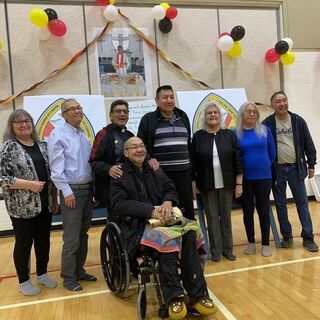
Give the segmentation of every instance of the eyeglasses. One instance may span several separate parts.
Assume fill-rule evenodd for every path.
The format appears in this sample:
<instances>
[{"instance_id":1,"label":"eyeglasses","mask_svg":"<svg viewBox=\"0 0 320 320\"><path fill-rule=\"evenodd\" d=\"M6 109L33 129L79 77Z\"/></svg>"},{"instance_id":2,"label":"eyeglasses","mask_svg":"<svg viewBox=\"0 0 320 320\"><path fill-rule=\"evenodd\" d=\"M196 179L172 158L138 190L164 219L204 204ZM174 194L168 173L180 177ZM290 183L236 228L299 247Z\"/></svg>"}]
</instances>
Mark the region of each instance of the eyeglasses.
<instances>
[{"instance_id":1,"label":"eyeglasses","mask_svg":"<svg viewBox=\"0 0 320 320\"><path fill-rule=\"evenodd\" d=\"M139 148L144 149L145 149L145 145L143 144L139 144L141 145L133 145L129 147L126 148L126 150L130 150L130 149L134 150L138 150Z\"/></svg>"},{"instance_id":2,"label":"eyeglasses","mask_svg":"<svg viewBox=\"0 0 320 320\"><path fill-rule=\"evenodd\" d=\"M32 124L32 121L29 119L25 119L27 120L23 120L13 121L13 123L18 125L19 126L23 126L21 125L26 124L28 126Z\"/></svg>"},{"instance_id":3,"label":"eyeglasses","mask_svg":"<svg viewBox=\"0 0 320 320\"><path fill-rule=\"evenodd\" d=\"M219 111L215 110L214 111L210 111L206 112L206 115L212 115L219 114Z\"/></svg>"},{"instance_id":4,"label":"eyeglasses","mask_svg":"<svg viewBox=\"0 0 320 320\"><path fill-rule=\"evenodd\" d=\"M73 112L78 111L82 112L83 108L79 105L77 106L75 106L71 107L61 113L65 113L69 111Z\"/></svg>"},{"instance_id":5,"label":"eyeglasses","mask_svg":"<svg viewBox=\"0 0 320 320\"><path fill-rule=\"evenodd\" d=\"M115 113L118 115L120 115L122 113L126 115L129 113L129 110L125 109L118 109L111 111Z\"/></svg>"},{"instance_id":6,"label":"eyeglasses","mask_svg":"<svg viewBox=\"0 0 320 320\"><path fill-rule=\"evenodd\" d=\"M257 114L257 110L245 110L245 113L248 114Z\"/></svg>"}]
</instances>

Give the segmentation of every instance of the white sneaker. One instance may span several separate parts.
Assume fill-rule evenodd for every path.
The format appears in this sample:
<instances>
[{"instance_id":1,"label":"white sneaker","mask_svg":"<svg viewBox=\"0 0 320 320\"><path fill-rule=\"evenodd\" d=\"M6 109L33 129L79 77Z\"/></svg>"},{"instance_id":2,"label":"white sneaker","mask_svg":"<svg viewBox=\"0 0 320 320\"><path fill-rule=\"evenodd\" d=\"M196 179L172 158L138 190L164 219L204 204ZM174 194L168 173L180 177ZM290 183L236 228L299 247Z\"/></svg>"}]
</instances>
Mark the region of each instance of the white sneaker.
<instances>
[{"instance_id":1,"label":"white sneaker","mask_svg":"<svg viewBox=\"0 0 320 320\"><path fill-rule=\"evenodd\" d=\"M58 284L56 280L49 278L47 274L42 274L41 276L37 276L37 283L43 285L48 288L55 288L57 285Z\"/></svg>"},{"instance_id":2,"label":"white sneaker","mask_svg":"<svg viewBox=\"0 0 320 320\"><path fill-rule=\"evenodd\" d=\"M244 251L244 254L249 255L251 255L255 253L256 249L256 244L254 243L249 243Z\"/></svg>"},{"instance_id":3,"label":"white sneaker","mask_svg":"<svg viewBox=\"0 0 320 320\"><path fill-rule=\"evenodd\" d=\"M267 257L271 256L272 254L272 252L270 246L262 245L262 249L261 252L262 256Z\"/></svg>"},{"instance_id":4,"label":"white sneaker","mask_svg":"<svg viewBox=\"0 0 320 320\"><path fill-rule=\"evenodd\" d=\"M19 290L23 295L30 296L36 295L40 293L40 289L32 284L30 280L28 280L22 283L19 283Z\"/></svg>"}]
</instances>

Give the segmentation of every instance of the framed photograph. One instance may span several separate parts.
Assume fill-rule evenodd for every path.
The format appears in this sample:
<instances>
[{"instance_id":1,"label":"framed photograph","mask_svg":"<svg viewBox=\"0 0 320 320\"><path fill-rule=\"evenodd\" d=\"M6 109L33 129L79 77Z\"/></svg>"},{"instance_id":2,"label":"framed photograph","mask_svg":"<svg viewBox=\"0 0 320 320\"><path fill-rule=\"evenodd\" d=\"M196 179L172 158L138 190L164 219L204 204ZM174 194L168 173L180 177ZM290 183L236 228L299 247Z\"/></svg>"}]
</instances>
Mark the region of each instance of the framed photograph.
<instances>
[{"instance_id":1,"label":"framed photograph","mask_svg":"<svg viewBox=\"0 0 320 320\"><path fill-rule=\"evenodd\" d=\"M97 50L98 72L101 94L107 97L139 97L152 96L151 80L150 61L147 47L141 39L130 28L113 28L97 42ZM94 29L95 34L101 32L101 29ZM147 30L142 30L145 34Z\"/></svg>"}]
</instances>

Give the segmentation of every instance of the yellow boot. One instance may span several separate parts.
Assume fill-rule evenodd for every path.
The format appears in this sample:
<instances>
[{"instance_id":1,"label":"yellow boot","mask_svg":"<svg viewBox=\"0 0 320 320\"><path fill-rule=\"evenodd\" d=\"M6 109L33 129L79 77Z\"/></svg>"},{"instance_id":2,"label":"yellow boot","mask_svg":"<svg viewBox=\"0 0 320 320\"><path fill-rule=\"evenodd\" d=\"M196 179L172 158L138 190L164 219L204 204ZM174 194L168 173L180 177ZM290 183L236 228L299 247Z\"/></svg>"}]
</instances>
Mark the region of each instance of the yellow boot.
<instances>
[{"instance_id":1,"label":"yellow boot","mask_svg":"<svg viewBox=\"0 0 320 320\"><path fill-rule=\"evenodd\" d=\"M211 299L207 297L205 297L198 300L198 302L191 306L194 309L202 315L207 315L215 313L217 311L217 307L216 307Z\"/></svg>"},{"instance_id":2,"label":"yellow boot","mask_svg":"<svg viewBox=\"0 0 320 320\"><path fill-rule=\"evenodd\" d=\"M187 314L187 309L186 305L184 301L175 299L169 303L169 308L168 306L169 312L169 318L173 320L179 320L185 318Z\"/></svg>"}]
</instances>

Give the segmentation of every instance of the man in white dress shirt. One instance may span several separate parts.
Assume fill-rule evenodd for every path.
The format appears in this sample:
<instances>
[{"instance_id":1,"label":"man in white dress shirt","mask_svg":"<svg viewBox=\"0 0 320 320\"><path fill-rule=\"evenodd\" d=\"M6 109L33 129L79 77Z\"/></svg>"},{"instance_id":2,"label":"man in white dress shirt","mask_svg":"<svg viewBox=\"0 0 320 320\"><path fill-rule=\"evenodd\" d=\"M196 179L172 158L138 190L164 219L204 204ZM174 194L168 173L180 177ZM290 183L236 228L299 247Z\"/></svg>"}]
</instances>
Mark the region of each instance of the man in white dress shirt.
<instances>
[{"instance_id":1,"label":"man in white dress shirt","mask_svg":"<svg viewBox=\"0 0 320 320\"><path fill-rule=\"evenodd\" d=\"M61 269L61 276L64 281L64 287L71 291L79 291L83 289L78 280L93 281L97 281L96 277L86 273L84 267L87 255L88 243L88 232L91 222L93 201L92 194L92 176L91 167L88 162L91 149L90 143L80 126L83 116L82 106L74 99L68 99L63 102L61 109L62 115L65 121L61 126L53 130L48 140L48 145L49 159L51 171L51 178L59 191L61 212L63 227L63 243Z\"/></svg>"}]
</instances>

